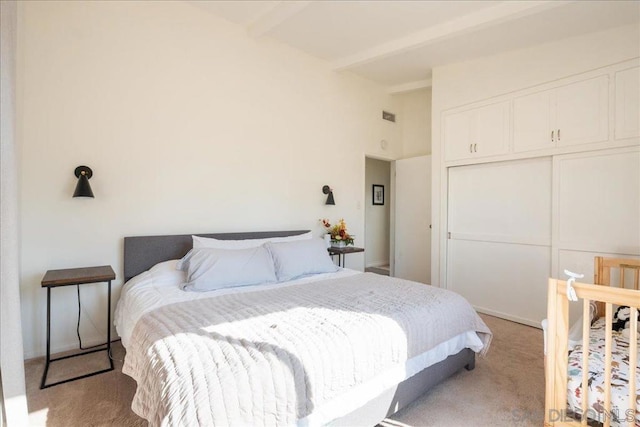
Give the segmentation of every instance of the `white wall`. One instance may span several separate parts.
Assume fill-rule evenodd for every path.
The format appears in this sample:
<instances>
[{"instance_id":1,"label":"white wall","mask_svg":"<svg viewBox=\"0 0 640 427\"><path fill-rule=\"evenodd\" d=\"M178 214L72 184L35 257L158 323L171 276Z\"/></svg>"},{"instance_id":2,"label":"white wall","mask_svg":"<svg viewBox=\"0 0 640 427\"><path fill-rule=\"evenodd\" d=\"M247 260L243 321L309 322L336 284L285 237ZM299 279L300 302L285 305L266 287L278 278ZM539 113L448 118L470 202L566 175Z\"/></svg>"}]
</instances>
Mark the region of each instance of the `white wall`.
<instances>
[{"instance_id":1,"label":"white wall","mask_svg":"<svg viewBox=\"0 0 640 427\"><path fill-rule=\"evenodd\" d=\"M320 234L319 218L345 218L352 233L364 236L364 154L396 159L401 153L396 128L381 119L381 109L395 110L396 102L377 85L347 73L333 73L329 64L267 39L251 39L242 28L181 2L46 2L25 2L20 6L24 24L19 33L20 69L19 125L22 133L21 173L22 247L21 285L25 352L28 357L43 354L45 341L45 293L38 285L46 269L111 264L117 274L114 303L122 282L122 237L129 235L292 229L312 229ZM75 288L53 290L52 347L54 351L75 346ZM105 285L83 287L83 336L86 341L99 341L105 332ZM91 183L96 199L72 199L75 167L84 163L95 171ZM337 206L325 206L321 188L325 183L333 187ZM363 269L363 254L347 256L347 267ZM382 139L389 141L386 151L379 146Z\"/></svg>"},{"instance_id":2,"label":"white wall","mask_svg":"<svg viewBox=\"0 0 640 427\"><path fill-rule=\"evenodd\" d=\"M366 247L365 256L365 267L388 265L389 261L390 235L390 204L391 197L390 172L390 162L376 159L366 158L365 187L365 238ZM384 185L385 197L385 205L373 205L372 200L372 185Z\"/></svg>"},{"instance_id":3,"label":"white wall","mask_svg":"<svg viewBox=\"0 0 640 427\"><path fill-rule=\"evenodd\" d=\"M27 425L27 415L20 308L19 280L18 197L17 149L15 128L16 112L15 80L16 76L16 53L17 3L13 1L1 1L0 6L0 92L0 370L2 374L0 410L4 413L0 416L0 426L5 413L8 425Z\"/></svg>"},{"instance_id":4,"label":"white wall","mask_svg":"<svg viewBox=\"0 0 640 427\"><path fill-rule=\"evenodd\" d=\"M444 110L512 92L637 57L640 50L640 26L632 25L577 37L446 66L433 69L432 110L433 192L432 284L440 285L444 277L446 266L446 229L443 220L446 209L446 189L443 184L442 145L440 125L441 115Z\"/></svg>"},{"instance_id":5,"label":"white wall","mask_svg":"<svg viewBox=\"0 0 640 427\"><path fill-rule=\"evenodd\" d=\"M431 88L427 88L395 95L394 98L399 102L399 107L397 119L402 143L402 158L407 158L427 155L431 154L431 112L432 92Z\"/></svg>"}]
</instances>

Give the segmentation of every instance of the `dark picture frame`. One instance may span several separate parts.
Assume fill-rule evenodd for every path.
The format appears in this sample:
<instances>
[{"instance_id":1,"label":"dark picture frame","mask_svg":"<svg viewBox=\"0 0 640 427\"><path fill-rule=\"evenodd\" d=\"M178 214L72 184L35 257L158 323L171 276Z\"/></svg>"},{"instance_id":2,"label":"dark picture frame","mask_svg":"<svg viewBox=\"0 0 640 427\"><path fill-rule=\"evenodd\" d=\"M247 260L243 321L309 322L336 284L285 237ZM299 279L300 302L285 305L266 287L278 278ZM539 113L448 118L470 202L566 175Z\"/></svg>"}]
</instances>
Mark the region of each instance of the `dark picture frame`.
<instances>
[{"instance_id":1,"label":"dark picture frame","mask_svg":"<svg viewBox=\"0 0 640 427\"><path fill-rule=\"evenodd\" d=\"M372 187L372 204L375 205L384 205L384 185L379 185L373 184Z\"/></svg>"}]
</instances>

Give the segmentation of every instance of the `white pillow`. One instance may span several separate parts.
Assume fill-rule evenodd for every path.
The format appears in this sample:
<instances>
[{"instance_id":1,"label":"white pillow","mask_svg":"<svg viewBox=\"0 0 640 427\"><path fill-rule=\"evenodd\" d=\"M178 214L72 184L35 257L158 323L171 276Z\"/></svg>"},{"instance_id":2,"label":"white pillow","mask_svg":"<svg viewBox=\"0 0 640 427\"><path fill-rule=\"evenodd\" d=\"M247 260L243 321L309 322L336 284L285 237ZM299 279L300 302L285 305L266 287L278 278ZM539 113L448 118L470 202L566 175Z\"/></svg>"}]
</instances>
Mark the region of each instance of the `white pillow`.
<instances>
[{"instance_id":1,"label":"white pillow","mask_svg":"<svg viewBox=\"0 0 640 427\"><path fill-rule=\"evenodd\" d=\"M208 291L226 288L277 282L273 263L270 253L264 246L255 248L232 250L205 248L199 248L193 249L181 260L182 268L187 270L187 282L182 288L187 291Z\"/></svg>"},{"instance_id":2,"label":"white pillow","mask_svg":"<svg viewBox=\"0 0 640 427\"><path fill-rule=\"evenodd\" d=\"M306 275L333 272L337 271L338 267L333 262L330 257L323 239L312 239L289 242L270 242L265 245L271 254L275 268L276 275L279 282L291 280Z\"/></svg>"},{"instance_id":3,"label":"white pillow","mask_svg":"<svg viewBox=\"0 0 640 427\"><path fill-rule=\"evenodd\" d=\"M262 245L268 242L287 242L312 239L312 233L310 230L309 232L292 236L267 238L261 239L228 240L223 240L192 235L193 243L193 248L205 248L228 249L239 249L254 248Z\"/></svg>"}]
</instances>

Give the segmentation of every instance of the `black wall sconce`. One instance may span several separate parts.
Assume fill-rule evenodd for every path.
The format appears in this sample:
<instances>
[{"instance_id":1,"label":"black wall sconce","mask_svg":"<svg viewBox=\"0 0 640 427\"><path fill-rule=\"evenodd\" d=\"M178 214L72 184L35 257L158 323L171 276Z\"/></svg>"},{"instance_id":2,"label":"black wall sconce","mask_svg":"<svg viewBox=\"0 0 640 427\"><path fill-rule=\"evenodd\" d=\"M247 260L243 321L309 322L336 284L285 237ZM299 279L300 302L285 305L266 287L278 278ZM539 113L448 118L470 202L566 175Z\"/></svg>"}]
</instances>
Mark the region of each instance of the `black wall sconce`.
<instances>
[{"instance_id":1,"label":"black wall sconce","mask_svg":"<svg viewBox=\"0 0 640 427\"><path fill-rule=\"evenodd\" d=\"M90 186L89 180L92 176L92 171L89 167L85 166L79 166L75 169L74 173L78 180L73 196L74 197L87 197L94 198L94 195Z\"/></svg>"},{"instance_id":2,"label":"black wall sconce","mask_svg":"<svg viewBox=\"0 0 640 427\"><path fill-rule=\"evenodd\" d=\"M328 195L325 205L335 205L335 202L332 190L328 185L324 185L322 189L322 191L323 193Z\"/></svg>"}]
</instances>

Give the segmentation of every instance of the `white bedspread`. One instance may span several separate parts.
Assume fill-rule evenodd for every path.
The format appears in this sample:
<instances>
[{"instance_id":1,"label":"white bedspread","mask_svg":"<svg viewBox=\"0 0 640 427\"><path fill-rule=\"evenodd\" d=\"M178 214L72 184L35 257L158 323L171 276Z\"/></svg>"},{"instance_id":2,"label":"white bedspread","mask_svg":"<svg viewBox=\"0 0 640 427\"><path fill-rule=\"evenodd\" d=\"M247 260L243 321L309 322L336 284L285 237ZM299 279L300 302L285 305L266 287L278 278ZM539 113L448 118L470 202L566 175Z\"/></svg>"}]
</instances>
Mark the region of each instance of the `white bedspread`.
<instances>
[{"instance_id":1,"label":"white bedspread","mask_svg":"<svg viewBox=\"0 0 640 427\"><path fill-rule=\"evenodd\" d=\"M490 342L490 331L467 302L455 293L422 284L366 273L340 272L333 279L317 278L283 284L205 294L180 291L175 284L181 273L160 266L126 284L116 312L116 323L127 350L123 372L133 377L139 385L131 408L154 425L266 425L323 424L347 413L385 388L466 347L485 352ZM437 348L436 355L428 351Z\"/></svg>"},{"instance_id":2,"label":"white bedspread","mask_svg":"<svg viewBox=\"0 0 640 427\"><path fill-rule=\"evenodd\" d=\"M331 278L346 277L361 273L354 270L342 269L334 273L319 274L301 278L284 283L280 283L224 289L211 292L187 292L183 290L181 285L186 282L186 273L180 270L176 270L177 260L170 260L156 265L149 270L129 280L123 287L120 298L116 307L114 323L123 344L126 348L133 329L139 318L146 313L165 305L222 295L232 293L251 292L257 289L264 290L287 286L314 282Z\"/></svg>"}]
</instances>

